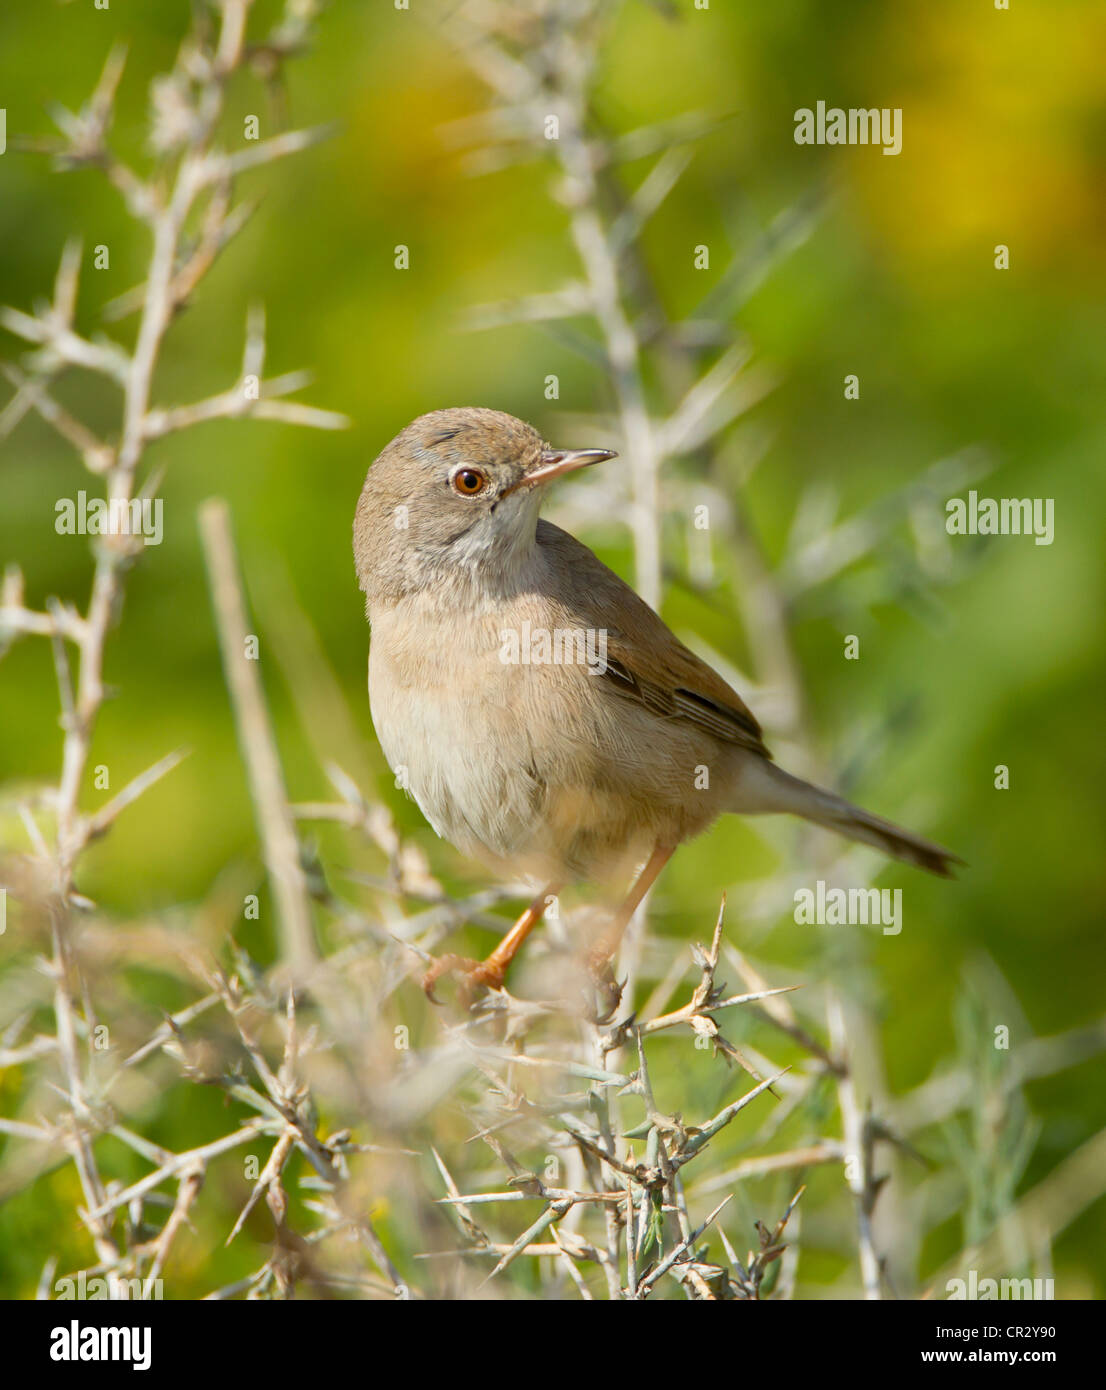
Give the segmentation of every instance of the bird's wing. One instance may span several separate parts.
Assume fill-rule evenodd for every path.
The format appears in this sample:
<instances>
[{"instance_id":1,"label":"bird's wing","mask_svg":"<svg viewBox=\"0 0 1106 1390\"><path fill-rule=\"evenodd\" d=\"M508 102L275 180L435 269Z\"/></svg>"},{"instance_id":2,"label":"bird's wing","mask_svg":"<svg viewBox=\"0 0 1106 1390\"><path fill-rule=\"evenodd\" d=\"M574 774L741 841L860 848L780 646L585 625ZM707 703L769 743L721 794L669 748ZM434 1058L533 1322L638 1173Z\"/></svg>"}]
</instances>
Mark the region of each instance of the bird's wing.
<instances>
[{"instance_id":1,"label":"bird's wing","mask_svg":"<svg viewBox=\"0 0 1106 1390\"><path fill-rule=\"evenodd\" d=\"M559 591L553 594L568 623L606 631L606 671L602 677L619 696L638 702L660 718L684 720L708 732L718 740L740 746L770 759L758 722L737 693L714 670L677 639L660 617L588 548L557 526L543 520L538 523L537 540L555 562L547 568Z\"/></svg>"}]
</instances>

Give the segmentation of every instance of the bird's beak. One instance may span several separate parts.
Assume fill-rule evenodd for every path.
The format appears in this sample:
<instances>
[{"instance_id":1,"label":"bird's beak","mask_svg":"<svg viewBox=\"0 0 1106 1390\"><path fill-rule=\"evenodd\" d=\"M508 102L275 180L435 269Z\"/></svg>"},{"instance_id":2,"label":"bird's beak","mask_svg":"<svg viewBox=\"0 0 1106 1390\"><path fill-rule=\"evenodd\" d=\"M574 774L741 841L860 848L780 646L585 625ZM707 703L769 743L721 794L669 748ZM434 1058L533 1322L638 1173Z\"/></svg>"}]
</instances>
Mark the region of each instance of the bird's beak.
<instances>
[{"instance_id":1,"label":"bird's beak","mask_svg":"<svg viewBox=\"0 0 1106 1390\"><path fill-rule=\"evenodd\" d=\"M521 483L528 487L547 483L563 475L617 456L617 452L609 449L593 448L572 451L558 450L547 450L541 454L536 467L524 476Z\"/></svg>"}]
</instances>

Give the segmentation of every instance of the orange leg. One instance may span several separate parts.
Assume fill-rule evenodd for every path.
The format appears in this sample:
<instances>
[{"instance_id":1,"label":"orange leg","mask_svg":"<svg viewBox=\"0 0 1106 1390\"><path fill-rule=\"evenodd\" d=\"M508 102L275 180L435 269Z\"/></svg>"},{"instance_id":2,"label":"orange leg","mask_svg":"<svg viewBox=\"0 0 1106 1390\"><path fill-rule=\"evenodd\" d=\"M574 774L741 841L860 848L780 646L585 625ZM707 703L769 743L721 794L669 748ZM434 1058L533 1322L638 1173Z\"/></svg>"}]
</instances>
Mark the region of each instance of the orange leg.
<instances>
[{"instance_id":1,"label":"orange leg","mask_svg":"<svg viewBox=\"0 0 1106 1390\"><path fill-rule=\"evenodd\" d=\"M610 977L613 960L629 922L666 864L675 851L675 846L665 846L658 844L633 885L629 894L610 924L588 954L588 965L593 974L599 977Z\"/></svg>"},{"instance_id":2,"label":"orange leg","mask_svg":"<svg viewBox=\"0 0 1106 1390\"><path fill-rule=\"evenodd\" d=\"M498 990L502 987L507 969L527 936L541 920L546 908L547 899L558 891L559 885L551 884L535 897L490 955L482 962L451 954L440 957L423 977L422 985L429 998L437 1003L433 993L434 984L444 974L457 971L463 975L462 992L470 995L479 985Z\"/></svg>"}]
</instances>

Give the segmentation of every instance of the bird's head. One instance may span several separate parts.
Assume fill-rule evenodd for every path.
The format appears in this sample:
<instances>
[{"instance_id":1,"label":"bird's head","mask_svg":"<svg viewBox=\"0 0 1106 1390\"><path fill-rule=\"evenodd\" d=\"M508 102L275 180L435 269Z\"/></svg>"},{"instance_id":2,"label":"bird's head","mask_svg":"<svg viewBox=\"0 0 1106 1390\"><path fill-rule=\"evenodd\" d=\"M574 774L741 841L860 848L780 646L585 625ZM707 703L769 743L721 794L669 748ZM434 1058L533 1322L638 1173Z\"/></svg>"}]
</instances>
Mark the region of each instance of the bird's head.
<instances>
[{"instance_id":1,"label":"bird's head","mask_svg":"<svg viewBox=\"0 0 1106 1390\"><path fill-rule=\"evenodd\" d=\"M488 589L509 581L534 545L538 512L546 485L557 477L614 456L610 449L563 450L550 448L531 426L508 414L485 408L455 408L436 411L417 418L389 443L370 468L358 504L354 527L354 550L359 581L369 600L395 598L439 582L477 577Z\"/></svg>"}]
</instances>

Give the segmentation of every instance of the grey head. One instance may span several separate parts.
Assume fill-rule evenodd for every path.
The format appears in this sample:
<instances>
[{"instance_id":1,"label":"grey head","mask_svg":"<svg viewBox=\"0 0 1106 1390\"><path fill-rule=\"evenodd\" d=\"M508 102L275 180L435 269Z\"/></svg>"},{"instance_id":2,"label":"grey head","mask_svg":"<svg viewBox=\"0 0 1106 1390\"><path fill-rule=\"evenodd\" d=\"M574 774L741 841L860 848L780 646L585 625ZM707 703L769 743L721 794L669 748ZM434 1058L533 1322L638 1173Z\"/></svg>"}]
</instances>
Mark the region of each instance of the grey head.
<instances>
[{"instance_id":1,"label":"grey head","mask_svg":"<svg viewBox=\"0 0 1106 1390\"><path fill-rule=\"evenodd\" d=\"M473 583L486 592L508 587L533 550L540 505L545 486L557 476L613 456L611 449L552 450L532 427L509 414L481 407L441 409L416 418L386 446L369 470L358 503L354 525L354 552L359 582L370 604L397 601L405 595L442 583Z\"/></svg>"}]
</instances>

